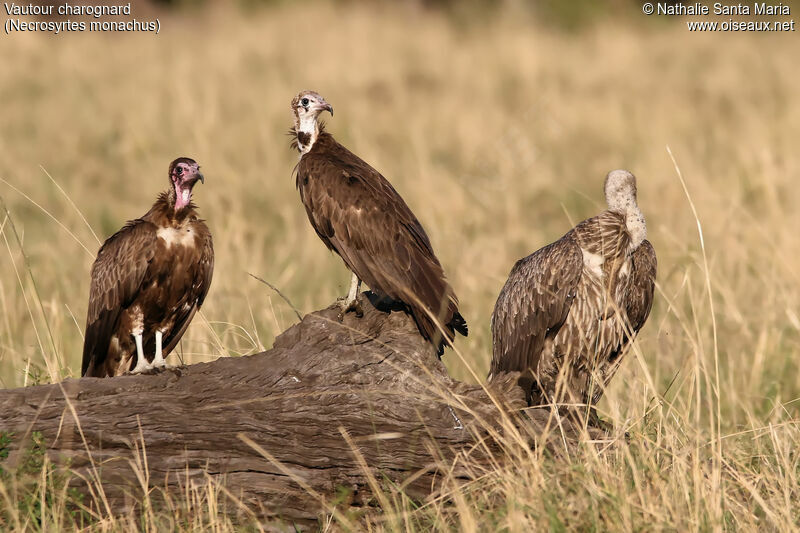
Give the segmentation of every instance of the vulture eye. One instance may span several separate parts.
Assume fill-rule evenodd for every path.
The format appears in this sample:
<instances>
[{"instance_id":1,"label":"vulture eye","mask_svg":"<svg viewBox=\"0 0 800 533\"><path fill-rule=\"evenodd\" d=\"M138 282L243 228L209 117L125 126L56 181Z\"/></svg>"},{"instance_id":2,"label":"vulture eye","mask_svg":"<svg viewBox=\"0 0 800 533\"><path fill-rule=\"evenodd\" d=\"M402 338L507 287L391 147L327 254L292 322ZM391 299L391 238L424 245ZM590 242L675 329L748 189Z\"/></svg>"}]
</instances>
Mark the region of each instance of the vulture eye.
<instances>
[{"instance_id":1,"label":"vulture eye","mask_svg":"<svg viewBox=\"0 0 800 533\"><path fill-rule=\"evenodd\" d=\"M301 99L301 103L304 107L308 107L309 103L309 99L304 97L304 98Z\"/></svg>"},{"instance_id":2,"label":"vulture eye","mask_svg":"<svg viewBox=\"0 0 800 533\"><path fill-rule=\"evenodd\" d=\"M183 167L180 167L180 166L176 168L176 172L179 176L180 175L183 173Z\"/></svg>"}]
</instances>

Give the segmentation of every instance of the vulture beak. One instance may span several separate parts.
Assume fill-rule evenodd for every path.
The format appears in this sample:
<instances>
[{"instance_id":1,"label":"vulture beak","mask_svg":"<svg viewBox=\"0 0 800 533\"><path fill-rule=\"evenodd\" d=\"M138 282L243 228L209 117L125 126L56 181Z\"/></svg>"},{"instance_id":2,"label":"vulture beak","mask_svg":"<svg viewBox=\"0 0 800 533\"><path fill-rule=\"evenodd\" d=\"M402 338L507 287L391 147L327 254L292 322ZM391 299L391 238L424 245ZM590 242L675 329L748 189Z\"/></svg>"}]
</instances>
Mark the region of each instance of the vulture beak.
<instances>
[{"instance_id":1,"label":"vulture beak","mask_svg":"<svg viewBox=\"0 0 800 533\"><path fill-rule=\"evenodd\" d=\"M198 170L196 174L200 182L204 184L204 175Z\"/></svg>"},{"instance_id":2,"label":"vulture beak","mask_svg":"<svg viewBox=\"0 0 800 533\"><path fill-rule=\"evenodd\" d=\"M333 107L323 99L321 97L320 100L315 106L315 109L320 113L326 110L333 116Z\"/></svg>"}]
</instances>

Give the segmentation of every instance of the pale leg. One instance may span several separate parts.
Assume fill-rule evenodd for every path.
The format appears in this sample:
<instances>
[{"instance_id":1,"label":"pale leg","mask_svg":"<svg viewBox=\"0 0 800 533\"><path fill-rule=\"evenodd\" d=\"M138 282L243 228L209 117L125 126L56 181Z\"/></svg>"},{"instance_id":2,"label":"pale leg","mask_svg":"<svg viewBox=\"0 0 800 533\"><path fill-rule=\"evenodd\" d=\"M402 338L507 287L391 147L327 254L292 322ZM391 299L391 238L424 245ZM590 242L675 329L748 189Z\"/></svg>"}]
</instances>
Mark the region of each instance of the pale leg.
<instances>
[{"instance_id":1,"label":"pale leg","mask_svg":"<svg viewBox=\"0 0 800 533\"><path fill-rule=\"evenodd\" d=\"M134 334L136 344L137 354L137 361L136 365L132 371L133 374L144 372L142 371L150 370L152 367L147 361L144 355L143 350L143 340L142 333L137 333L139 334Z\"/></svg>"},{"instance_id":2,"label":"pale leg","mask_svg":"<svg viewBox=\"0 0 800 533\"><path fill-rule=\"evenodd\" d=\"M361 281L356 274L352 274L351 283L350 289L345 304L348 307L355 302L360 290Z\"/></svg>"},{"instance_id":3,"label":"pale leg","mask_svg":"<svg viewBox=\"0 0 800 533\"><path fill-rule=\"evenodd\" d=\"M156 344L156 348L155 357L153 363L153 367L159 368L166 367L166 362L163 356L162 341L162 335L163 335L161 331L156 331L155 336Z\"/></svg>"},{"instance_id":4,"label":"pale leg","mask_svg":"<svg viewBox=\"0 0 800 533\"><path fill-rule=\"evenodd\" d=\"M346 313L350 311L355 311L356 315L359 317L363 316L363 312L358 297L360 290L361 281L354 272L351 278L351 283L348 295L344 300L340 300L341 311L340 318Z\"/></svg>"}]
</instances>

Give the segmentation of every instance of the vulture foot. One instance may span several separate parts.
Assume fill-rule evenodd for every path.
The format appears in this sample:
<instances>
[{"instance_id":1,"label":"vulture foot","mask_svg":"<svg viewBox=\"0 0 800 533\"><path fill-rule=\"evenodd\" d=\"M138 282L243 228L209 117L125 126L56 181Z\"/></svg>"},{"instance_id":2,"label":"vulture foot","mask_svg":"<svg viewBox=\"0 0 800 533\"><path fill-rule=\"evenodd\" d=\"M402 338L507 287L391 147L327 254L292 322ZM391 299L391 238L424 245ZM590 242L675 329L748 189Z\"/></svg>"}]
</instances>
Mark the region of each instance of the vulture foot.
<instances>
[{"instance_id":1,"label":"vulture foot","mask_svg":"<svg viewBox=\"0 0 800 533\"><path fill-rule=\"evenodd\" d=\"M135 368L128 372L126 372L122 375L151 375L157 373L159 369L151 365L140 367Z\"/></svg>"},{"instance_id":2,"label":"vulture foot","mask_svg":"<svg viewBox=\"0 0 800 533\"><path fill-rule=\"evenodd\" d=\"M338 316L339 321L343 320L345 314L351 311L355 311L357 318L363 318L363 309L359 300L361 281L354 272L351 277L351 285L347 297L339 300L341 310Z\"/></svg>"},{"instance_id":3,"label":"vulture foot","mask_svg":"<svg viewBox=\"0 0 800 533\"><path fill-rule=\"evenodd\" d=\"M146 358L142 358L138 360L136 365L129 373L134 375L137 374L147 373L154 369L154 366L147 362Z\"/></svg>"},{"instance_id":4,"label":"vulture foot","mask_svg":"<svg viewBox=\"0 0 800 533\"><path fill-rule=\"evenodd\" d=\"M162 358L158 358L157 355L153 362L152 366L157 369L168 370L174 368L176 368L172 365L170 365Z\"/></svg>"},{"instance_id":5,"label":"vulture foot","mask_svg":"<svg viewBox=\"0 0 800 533\"><path fill-rule=\"evenodd\" d=\"M354 312L358 318L363 318L363 309L358 295L355 298L351 300L348 298L339 299L340 311L338 317L341 322L344 317L344 315L350 312Z\"/></svg>"}]
</instances>

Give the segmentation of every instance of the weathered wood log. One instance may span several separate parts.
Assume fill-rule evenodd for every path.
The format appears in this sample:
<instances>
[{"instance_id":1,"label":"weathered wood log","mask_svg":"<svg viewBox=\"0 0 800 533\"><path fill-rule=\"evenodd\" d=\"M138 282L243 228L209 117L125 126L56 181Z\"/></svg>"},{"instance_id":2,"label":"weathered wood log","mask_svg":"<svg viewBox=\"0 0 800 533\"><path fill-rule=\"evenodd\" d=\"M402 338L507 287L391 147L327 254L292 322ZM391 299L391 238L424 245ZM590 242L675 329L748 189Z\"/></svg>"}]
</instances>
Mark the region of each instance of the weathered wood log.
<instances>
[{"instance_id":1,"label":"weathered wood log","mask_svg":"<svg viewBox=\"0 0 800 533\"><path fill-rule=\"evenodd\" d=\"M79 488L88 493L101 513L125 513L142 501L143 485L168 490L217 480L236 503L233 507L267 521L274 519L301 526L313 525L321 514L332 511L326 501L343 488L349 491L348 505L364 505L370 498L367 472L394 482L413 497L423 499L435 491L446 467L452 476L469 478L469 473L458 465L487 463L490 455L503 453L495 436L505 424L534 424L533 436L548 423L548 411L533 411L528 417L507 418L524 405L523 393L515 384L515 376L487 388L452 381L428 343L422 340L412 320L402 311L380 311L365 302L363 318L348 313L340 322L336 306L310 314L278 337L272 350L252 356L220 359L148 375L71 379L58 384L0 391L0 432L12 432L19 437L36 430L43 435L51 460L68 467L87 483ZM148 479L143 483L136 474L144 452L146 456ZM562 430L555 437L557 447L565 440ZM101 485L108 508L97 494ZM25 446L18 437L15 446Z\"/></svg>"}]
</instances>

